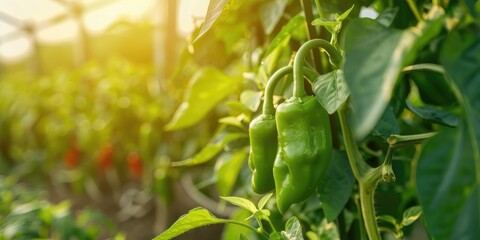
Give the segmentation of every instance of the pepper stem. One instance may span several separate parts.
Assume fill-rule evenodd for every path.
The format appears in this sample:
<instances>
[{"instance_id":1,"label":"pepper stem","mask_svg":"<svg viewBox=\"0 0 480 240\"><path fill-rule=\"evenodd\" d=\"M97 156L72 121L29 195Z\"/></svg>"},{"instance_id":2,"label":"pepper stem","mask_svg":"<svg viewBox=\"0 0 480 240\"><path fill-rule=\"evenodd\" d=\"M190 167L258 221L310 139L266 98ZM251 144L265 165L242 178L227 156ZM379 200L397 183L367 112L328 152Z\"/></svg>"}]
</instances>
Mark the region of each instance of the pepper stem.
<instances>
[{"instance_id":1,"label":"pepper stem","mask_svg":"<svg viewBox=\"0 0 480 240\"><path fill-rule=\"evenodd\" d=\"M275 115L275 109L273 103L273 97L274 91L278 82L284 77L289 74L293 72L293 66L284 66L276 71L270 78L267 82L267 85L265 89L264 96L264 101L262 109L262 113L268 115ZM312 82L314 81L318 74L310 68L303 67L303 71L308 80ZM302 80L303 78L303 72L302 74Z\"/></svg>"},{"instance_id":2,"label":"pepper stem","mask_svg":"<svg viewBox=\"0 0 480 240\"><path fill-rule=\"evenodd\" d=\"M303 83L303 68L305 61L306 55L314 48L322 47L326 51L330 58L331 63L336 67L341 63L342 57L340 52L328 42L322 39L314 39L308 41L301 46L298 51L295 57L293 66L294 82L293 97L302 97L306 95Z\"/></svg>"},{"instance_id":3,"label":"pepper stem","mask_svg":"<svg viewBox=\"0 0 480 240\"><path fill-rule=\"evenodd\" d=\"M264 94L265 97L264 100L262 111L263 114L271 114L271 115L275 114L275 109L273 103L273 96L275 88L278 82L285 76L293 72L293 67L291 66L284 66L276 71L270 78L267 83Z\"/></svg>"}]
</instances>

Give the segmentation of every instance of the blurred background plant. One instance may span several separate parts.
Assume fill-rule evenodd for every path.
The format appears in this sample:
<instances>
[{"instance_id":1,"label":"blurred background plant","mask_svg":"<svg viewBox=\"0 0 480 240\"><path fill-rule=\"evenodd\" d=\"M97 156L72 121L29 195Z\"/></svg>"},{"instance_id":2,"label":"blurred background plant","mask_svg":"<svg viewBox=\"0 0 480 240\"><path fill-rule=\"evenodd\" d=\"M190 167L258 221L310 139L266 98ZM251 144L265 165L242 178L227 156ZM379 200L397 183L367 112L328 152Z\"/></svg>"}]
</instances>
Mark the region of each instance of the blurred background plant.
<instances>
[{"instance_id":1,"label":"blurred background plant","mask_svg":"<svg viewBox=\"0 0 480 240\"><path fill-rule=\"evenodd\" d=\"M129 0L110 1L26 0L12 2L1 0L0 6L0 170L2 197L0 239L52 238L57 239L101 239L105 238L150 239L194 204L187 199L171 204L176 195L184 194L177 180L182 171L170 168L170 162L180 160L194 153L207 142L216 123L206 119L203 123L184 131L168 132L163 129L182 99L185 86L197 68L183 68L181 73L175 73L177 59L191 59L191 54L186 51L180 56L180 52L187 47L187 36L198 22L197 16L204 16L208 2L160 0L133 1ZM25 204L31 207L18 213Z\"/></svg>"}]
</instances>

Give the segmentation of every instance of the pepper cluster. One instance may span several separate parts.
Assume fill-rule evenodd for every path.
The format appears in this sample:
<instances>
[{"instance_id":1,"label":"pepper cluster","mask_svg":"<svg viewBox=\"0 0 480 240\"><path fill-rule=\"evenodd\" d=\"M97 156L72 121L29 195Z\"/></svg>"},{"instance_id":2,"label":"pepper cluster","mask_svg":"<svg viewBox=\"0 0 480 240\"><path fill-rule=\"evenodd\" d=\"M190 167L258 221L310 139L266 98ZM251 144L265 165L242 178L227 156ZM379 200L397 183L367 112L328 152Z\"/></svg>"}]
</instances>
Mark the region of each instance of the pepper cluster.
<instances>
[{"instance_id":1,"label":"pepper cluster","mask_svg":"<svg viewBox=\"0 0 480 240\"><path fill-rule=\"evenodd\" d=\"M303 67L305 56L312 48L325 45L324 40L312 40L300 48L294 61L294 67L288 66L281 68L274 73L268 81L265 90L262 113L250 123L249 131L250 141L250 148L249 167L253 172L251 182L252 189L256 192L262 194L275 190L277 206L281 213L286 212L291 205L305 200L314 193L325 170L328 166L331 158L332 146L332 136L328 114L315 97L307 95L304 88L304 75L309 79L314 79L317 75L313 70ZM293 72L294 76L293 96L278 106L276 110L273 105L273 92L278 81L286 75Z\"/></svg>"}]
</instances>

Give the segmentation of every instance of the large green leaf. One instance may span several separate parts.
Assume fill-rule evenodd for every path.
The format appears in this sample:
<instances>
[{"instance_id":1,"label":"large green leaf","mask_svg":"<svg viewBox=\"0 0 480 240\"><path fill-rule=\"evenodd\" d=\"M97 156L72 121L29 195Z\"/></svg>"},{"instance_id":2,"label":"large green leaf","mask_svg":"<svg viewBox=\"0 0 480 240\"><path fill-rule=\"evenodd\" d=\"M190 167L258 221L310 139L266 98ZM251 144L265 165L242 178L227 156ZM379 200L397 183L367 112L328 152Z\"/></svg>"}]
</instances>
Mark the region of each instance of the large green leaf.
<instances>
[{"instance_id":1,"label":"large green leaf","mask_svg":"<svg viewBox=\"0 0 480 240\"><path fill-rule=\"evenodd\" d=\"M391 8L387 8L384 10L377 16L375 20L386 27L389 27L393 22L393 21L397 15L398 11L398 7L389 7Z\"/></svg>"},{"instance_id":2,"label":"large green leaf","mask_svg":"<svg viewBox=\"0 0 480 240\"><path fill-rule=\"evenodd\" d=\"M215 171L217 178L217 188L220 194L224 196L230 195L232 191L239 176L239 173L241 169L243 164L247 158L249 152L245 149L241 149L234 152L235 153L229 152L225 152L219 157L215 166Z\"/></svg>"},{"instance_id":3,"label":"large green leaf","mask_svg":"<svg viewBox=\"0 0 480 240\"><path fill-rule=\"evenodd\" d=\"M195 74L192 78L187 87L184 100L178 108L170 122L165 127L166 130L177 130L191 126L195 124L204 117L214 107L234 90L236 85L240 83L242 79L230 77L226 75L218 69L214 68L205 68Z\"/></svg>"},{"instance_id":4,"label":"large green leaf","mask_svg":"<svg viewBox=\"0 0 480 240\"><path fill-rule=\"evenodd\" d=\"M360 139L365 137L373 128L384 112L385 109L391 99L394 88L404 66L411 63L414 59L416 54L416 50L421 48L440 32L441 28L441 15L443 11L437 8L432 8L429 17L433 19L422 24L417 27L404 30L400 30L388 28L374 20L370 19L356 19L352 21L348 27L345 38L345 48L346 54L343 68L345 77L351 93L351 101L354 108L354 112L352 121L356 137Z\"/></svg>"},{"instance_id":5,"label":"large green leaf","mask_svg":"<svg viewBox=\"0 0 480 240\"><path fill-rule=\"evenodd\" d=\"M431 107L426 106L422 107L417 107L408 102L407 101L407 106L413 113L422 118L428 121L430 121L434 123L440 124L451 127L455 127L458 123L459 119L454 115L452 113Z\"/></svg>"},{"instance_id":6,"label":"large green leaf","mask_svg":"<svg viewBox=\"0 0 480 240\"><path fill-rule=\"evenodd\" d=\"M375 126L372 132L372 135L381 137L385 140L387 140L390 135L394 134L398 134L400 133L400 129L398 124L392 107L388 106L385 110L380 119Z\"/></svg>"},{"instance_id":7,"label":"large green leaf","mask_svg":"<svg viewBox=\"0 0 480 240\"><path fill-rule=\"evenodd\" d=\"M418 165L417 174L417 187L419 194L419 199L424 211L427 228L430 234L436 239L478 239L476 238L462 238L462 236L455 236L455 223L467 217L474 217L470 220L478 222L478 212L472 213L463 211L467 206L470 199L476 197L475 193L475 166L473 157L472 144L469 138L468 131L464 123L454 128L445 128L436 136L427 142L423 150Z\"/></svg>"},{"instance_id":8,"label":"large green leaf","mask_svg":"<svg viewBox=\"0 0 480 240\"><path fill-rule=\"evenodd\" d=\"M454 95L448 84L440 73L423 71L413 72L407 73L415 83L418 88L419 94L421 98L422 102L432 105L447 106L455 104L456 100Z\"/></svg>"},{"instance_id":9,"label":"large green leaf","mask_svg":"<svg viewBox=\"0 0 480 240\"><path fill-rule=\"evenodd\" d=\"M344 79L342 70L336 70L329 73L318 76L316 80L313 84L313 90L315 95L317 99L330 115L337 111L340 106L346 101L350 93L347 85Z\"/></svg>"},{"instance_id":10,"label":"large green leaf","mask_svg":"<svg viewBox=\"0 0 480 240\"><path fill-rule=\"evenodd\" d=\"M480 106L480 99L478 96L480 93L480 72L479 68L480 60L480 27L473 27L463 31L453 32L448 36L441 52L440 59L442 64L461 90L464 95L473 103L472 107L478 109Z\"/></svg>"},{"instance_id":11,"label":"large green leaf","mask_svg":"<svg viewBox=\"0 0 480 240\"><path fill-rule=\"evenodd\" d=\"M355 179L351 170L346 153L338 151L333 151L332 159L320 182L318 189L319 198L322 203L322 208L325 214L326 219L330 222L336 219L339 214L345 206L352 192Z\"/></svg>"},{"instance_id":12,"label":"large green leaf","mask_svg":"<svg viewBox=\"0 0 480 240\"><path fill-rule=\"evenodd\" d=\"M198 40L198 39L206 33L213 25L221 14L223 10L225 5L229 0L210 0L207 12L204 23L199 33L195 39L194 41Z\"/></svg>"},{"instance_id":13,"label":"large green leaf","mask_svg":"<svg viewBox=\"0 0 480 240\"><path fill-rule=\"evenodd\" d=\"M260 7L260 18L262 25L263 28L266 35L270 35L281 18L286 7L288 2L288 0L276 0L274 1L270 1L263 3Z\"/></svg>"},{"instance_id":14,"label":"large green leaf","mask_svg":"<svg viewBox=\"0 0 480 240\"><path fill-rule=\"evenodd\" d=\"M154 240L168 240L173 238L190 230L200 227L213 224L225 223L228 221L223 219L219 219L212 215L208 210L201 208L196 208L191 210L186 214L182 216L168 229L161 234L154 238Z\"/></svg>"},{"instance_id":15,"label":"large green leaf","mask_svg":"<svg viewBox=\"0 0 480 240\"><path fill-rule=\"evenodd\" d=\"M250 110L250 111L255 112L259 108L261 101L261 100L263 93L262 91L258 91L246 90L242 92L240 96L240 102L244 104L244 106Z\"/></svg>"},{"instance_id":16,"label":"large green leaf","mask_svg":"<svg viewBox=\"0 0 480 240\"><path fill-rule=\"evenodd\" d=\"M456 239L477 239L480 235L480 200L479 196L480 178L480 93L480 71L477 70L480 65L480 33L478 26L474 25L464 29L453 32L448 36L441 52L440 58L441 62L462 93L462 101L464 109L464 120L461 127L465 144L461 147L459 155L463 156L461 159L463 166L468 165L469 169L465 168L465 172L461 173L463 178L469 176L475 178L474 183L466 184L460 187L459 195L464 197L464 205L461 206L463 210L458 215L454 229L449 229L454 232L448 232ZM440 229L445 226L439 224L428 228L432 231ZM465 195L472 192L470 196Z\"/></svg>"},{"instance_id":17,"label":"large green leaf","mask_svg":"<svg viewBox=\"0 0 480 240\"><path fill-rule=\"evenodd\" d=\"M345 40L346 48L346 56L344 66L344 74L350 90L352 103L354 107L353 123L355 135L359 138L365 137L373 128L382 115L392 96L392 92L395 86L397 80L404 65L412 61L412 57L411 50L415 43L416 35L408 30L402 31L394 29L390 29L371 19L355 19L348 27Z\"/></svg>"}]
</instances>

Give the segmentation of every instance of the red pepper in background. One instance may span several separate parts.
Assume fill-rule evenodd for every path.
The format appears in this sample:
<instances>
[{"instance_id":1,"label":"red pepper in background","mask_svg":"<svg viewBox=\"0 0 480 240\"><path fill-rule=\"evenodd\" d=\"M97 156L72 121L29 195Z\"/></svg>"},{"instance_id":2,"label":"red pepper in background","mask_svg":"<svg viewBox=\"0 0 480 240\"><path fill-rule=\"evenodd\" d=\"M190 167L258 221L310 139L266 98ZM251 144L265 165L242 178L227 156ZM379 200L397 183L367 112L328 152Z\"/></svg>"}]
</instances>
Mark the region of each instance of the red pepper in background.
<instances>
[{"instance_id":1,"label":"red pepper in background","mask_svg":"<svg viewBox=\"0 0 480 240\"><path fill-rule=\"evenodd\" d=\"M113 148L111 144L105 144L104 146L103 144L101 151L99 155L98 162L99 160L99 166L102 171L106 171L112 167L113 159Z\"/></svg>"},{"instance_id":2,"label":"red pepper in background","mask_svg":"<svg viewBox=\"0 0 480 240\"><path fill-rule=\"evenodd\" d=\"M128 163L131 174L136 178L140 178L142 174L142 162L140 157L138 153L134 152L133 152L128 155Z\"/></svg>"},{"instance_id":3,"label":"red pepper in background","mask_svg":"<svg viewBox=\"0 0 480 240\"><path fill-rule=\"evenodd\" d=\"M72 146L71 146L65 154L64 157L64 162L67 167L67 168L72 169L76 168L78 165L79 160L80 152L76 147Z\"/></svg>"}]
</instances>

